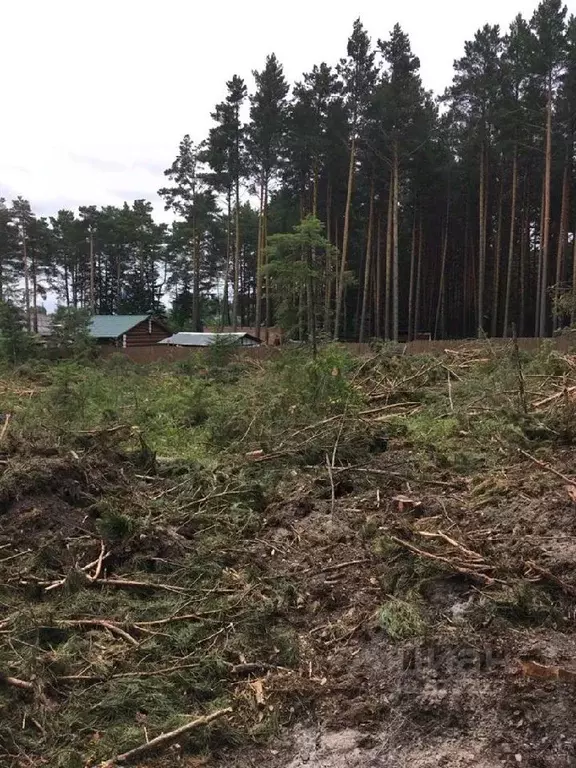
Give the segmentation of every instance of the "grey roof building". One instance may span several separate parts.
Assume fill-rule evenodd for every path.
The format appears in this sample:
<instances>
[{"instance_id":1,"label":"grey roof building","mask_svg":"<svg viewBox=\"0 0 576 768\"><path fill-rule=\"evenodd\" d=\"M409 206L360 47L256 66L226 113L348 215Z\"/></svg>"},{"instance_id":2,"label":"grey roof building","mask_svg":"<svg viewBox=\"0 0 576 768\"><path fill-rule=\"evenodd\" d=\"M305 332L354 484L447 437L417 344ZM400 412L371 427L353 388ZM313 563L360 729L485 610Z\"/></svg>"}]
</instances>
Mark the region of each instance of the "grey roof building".
<instances>
[{"instance_id":1,"label":"grey roof building","mask_svg":"<svg viewBox=\"0 0 576 768\"><path fill-rule=\"evenodd\" d=\"M189 332L179 332L157 343L174 346L191 347L206 347L221 342L247 347L259 346L262 342L256 337L244 332L230 333L211 333Z\"/></svg>"}]
</instances>

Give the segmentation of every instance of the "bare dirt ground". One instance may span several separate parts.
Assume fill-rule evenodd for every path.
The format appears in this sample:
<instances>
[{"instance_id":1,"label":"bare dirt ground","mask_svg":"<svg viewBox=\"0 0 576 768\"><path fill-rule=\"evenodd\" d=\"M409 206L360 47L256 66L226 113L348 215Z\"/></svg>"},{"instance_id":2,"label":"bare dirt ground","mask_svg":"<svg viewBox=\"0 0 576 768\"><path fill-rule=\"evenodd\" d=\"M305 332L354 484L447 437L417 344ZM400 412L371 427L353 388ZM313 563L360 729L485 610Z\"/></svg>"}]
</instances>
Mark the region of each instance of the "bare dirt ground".
<instances>
[{"instance_id":1,"label":"bare dirt ground","mask_svg":"<svg viewBox=\"0 0 576 768\"><path fill-rule=\"evenodd\" d=\"M477 768L519 764L539 768L576 766L576 625L575 621L576 509L569 486L558 484L555 477L524 463L506 469L506 489L497 503L479 501L470 483L453 478L442 491L413 487L408 498L405 481L384 476L365 493L343 491L333 510L324 499L285 500L270 508L264 546L251 553L264 569L297 585L296 610L286 617L298 631L301 648L301 696L313 698L315 720L289 731L277 744L219 765L255 766L263 763L278 768L353 768L357 766ZM277 686L288 683L271 675L263 683L273 701ZM572 453L567 451L557 457L567 473L572 467ZM374 470L382 472L387 460L382 459Z\"/></svg>"}]
</instances>

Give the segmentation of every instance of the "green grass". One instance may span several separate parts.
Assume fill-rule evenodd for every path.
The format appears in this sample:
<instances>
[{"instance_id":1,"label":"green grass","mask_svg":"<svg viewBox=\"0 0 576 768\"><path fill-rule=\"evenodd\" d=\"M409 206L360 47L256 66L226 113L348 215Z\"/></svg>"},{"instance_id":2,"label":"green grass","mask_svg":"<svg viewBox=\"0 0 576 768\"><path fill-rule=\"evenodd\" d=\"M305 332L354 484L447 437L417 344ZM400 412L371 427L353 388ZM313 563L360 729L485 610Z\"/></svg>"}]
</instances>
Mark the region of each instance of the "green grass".
<instances>
[{"instance_id":1,"label":"green grass","mask_svg":"<svg viewBox=\"0 0 576 768\"><path fill-rule=\"evenodd\" d=\"M423 615L421 601L416 594L409 595L404 599L392 598L379 609L378 620L381 627L392 640L398 641L421 636L425 633L427 625Z\"/></svg>"}]
</instances>

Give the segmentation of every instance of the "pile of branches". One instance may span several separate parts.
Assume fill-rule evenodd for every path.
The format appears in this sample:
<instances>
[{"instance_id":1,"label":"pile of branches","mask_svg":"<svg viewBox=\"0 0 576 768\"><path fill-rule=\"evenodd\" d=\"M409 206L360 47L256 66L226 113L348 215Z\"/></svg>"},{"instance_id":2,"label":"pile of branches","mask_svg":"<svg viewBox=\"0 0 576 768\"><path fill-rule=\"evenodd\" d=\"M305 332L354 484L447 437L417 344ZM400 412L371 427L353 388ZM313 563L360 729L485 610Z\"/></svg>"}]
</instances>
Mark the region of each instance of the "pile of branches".
<instances>
[{"instance_id":1,"label":"pile of branches","mask_svg":"<svg viewBox=\"0 0 576 768\"><path fill-rule=\"evenodd\" d=\"M78 449L61 449L52 457L11 454L0 467L1 530L0 537L0 598L3 608L0 624L0 762L7 766L41 764L47 759L51 765L116 765L134 761L157 749L218 747L239 740L275 714L277 706L268 677L289 678L299 687L291 636L277 623L276 606L285 599L274 579L260 578L250 565L245 542L258 535L263 501L261 487L241 476L203 470L197 466L142 469L142 448L138 436L119 429L78 436Z\"/></svg>"}]
</instances>

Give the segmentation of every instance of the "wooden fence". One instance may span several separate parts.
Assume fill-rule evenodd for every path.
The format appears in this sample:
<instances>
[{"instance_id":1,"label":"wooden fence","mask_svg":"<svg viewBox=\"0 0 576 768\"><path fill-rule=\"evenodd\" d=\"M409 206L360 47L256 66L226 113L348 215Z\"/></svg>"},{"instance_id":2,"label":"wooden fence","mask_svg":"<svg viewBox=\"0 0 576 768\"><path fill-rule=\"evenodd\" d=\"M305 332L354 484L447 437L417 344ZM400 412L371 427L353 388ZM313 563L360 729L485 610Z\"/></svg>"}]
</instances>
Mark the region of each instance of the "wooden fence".
<instances>
[{"instance_id":1,"label":"wooden fence","mask_svg":"<svg viewBox=\"0 0 576 768\"><path fill-rule=\"evenodd\" d=\"M440 354L447 350L484 352L489 355L491 350L501 350L511 346L511 339L498 339L482 340L469 339L451 340L419 340L397 345L398 354ZM196 355L207 353L209 347L174 347L166 345L149 345L151 346L119 348L102 347L101 354L106 357L120 355L129 359L136 363L171 362L187 360ZM522 338L518 339L518 346L524 351L536 351L544 343L550 344L558 351L567 352L576 350L576 336L569 334L550 339ZM239 348L235 350L235 355L255 359L271 359L281 353L282 347L261 345L263 346ZM373 353L373 349L369 344L343 343L344 347L353 354L361 356Z\"/></svg>"}]
</instances>

